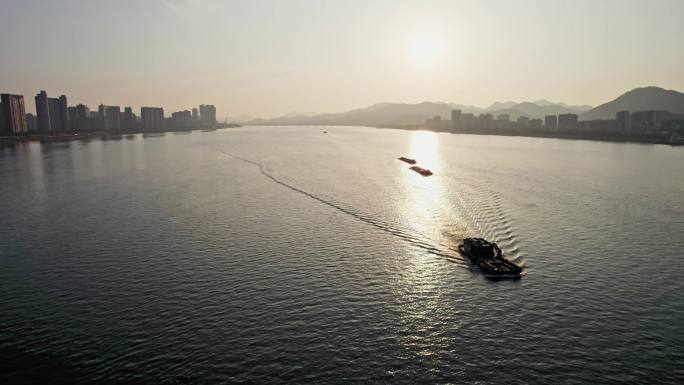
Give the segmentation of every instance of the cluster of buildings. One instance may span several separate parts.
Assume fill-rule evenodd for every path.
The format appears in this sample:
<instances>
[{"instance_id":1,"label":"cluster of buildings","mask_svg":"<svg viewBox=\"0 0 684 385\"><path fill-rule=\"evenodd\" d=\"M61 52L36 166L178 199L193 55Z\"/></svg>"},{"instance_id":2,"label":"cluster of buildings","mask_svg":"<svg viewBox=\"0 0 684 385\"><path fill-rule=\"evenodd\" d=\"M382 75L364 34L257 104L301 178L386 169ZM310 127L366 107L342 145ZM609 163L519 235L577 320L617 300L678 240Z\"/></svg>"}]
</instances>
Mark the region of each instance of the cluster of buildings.
<instances>
[{"instance_id":1,"label":"cluster of buildings","mask_svg":"<svg viewBox=\"0 0 684 385\"><path fill-rule=\"evenodd\" d=\"M507 114L494 115L487 113L477 115L470 113L464 113L460 110L451 110L451 120L446 120L436 116L427 120L426 126L436 130L460 132L502 133L513 132L524 132L544 134L558 133L562 134L607 137L647 137L677 135L684 135L684 114L680 114L664 111L653 110L632 112L624 111L617 112L614 119L603 119L580 121L578 115L571 113L555 115L548 115L543 119L535 118L531 119L523 115L513 122Z\"/></svg>"},{"instance_id":2,"label":"cluster of buildings","mask_svg":"<svg viewBox=\"0 0 684 385\"><path fill-rule=\"evenodd\" d=\"M36 114L26 113L23 95L5 94L0 94L0 136L22 135L29 133L48 134L74 132L97 131L151 131L174 130L187 130L195 128L212 128L216 126L216 108L212 105L201 105L197 108L172 113L170 117L165 117L163 107L142 107L139 116L134 113L131 107L108 106L102 104L98 106L97 110L90 110L88 106L81 104L74 106L69 106L65 94L55 98L48 96L45 91L40 91L35 97Z\"/></svg>"}]
</instances>

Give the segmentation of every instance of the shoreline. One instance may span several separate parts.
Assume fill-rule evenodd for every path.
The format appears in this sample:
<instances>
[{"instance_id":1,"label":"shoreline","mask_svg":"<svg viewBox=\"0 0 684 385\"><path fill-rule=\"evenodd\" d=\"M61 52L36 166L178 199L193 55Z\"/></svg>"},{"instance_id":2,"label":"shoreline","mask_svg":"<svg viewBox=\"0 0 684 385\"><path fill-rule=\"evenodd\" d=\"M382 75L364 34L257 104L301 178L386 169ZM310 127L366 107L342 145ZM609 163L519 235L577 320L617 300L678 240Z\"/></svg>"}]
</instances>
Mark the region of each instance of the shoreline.
<instances>
[{"instance_id":1,"label":"shoreline","mask_svg":"<svg viewBox=\"0 0 684 385\"><path fill-rule=\"evenodd\" d=\"M142 134L145 136L161 136L167 133L190 133L194 131L208 132L226 128L236 128L242 126L238 124L219 124L214 128L204 127L199 127L183 129L170 129L150 131L137 130L95 131L71 132L37 133L31 133L23 135L7 136L0 137L0 144L10 144L24 142L33 142L38 141L42 143L61 142L66 142L84 140L100 140L115 139L133 135Z\"/></svg>"},{"instance_id":2,"label":"shoreline","mask_svg":"<svg viewBox=\"0 0 684 385\"><path fill-rule=\"evenodd\" d=\"M382 125L380 126L337 126L341 127L364 127L378 129L394 129L410 131L429 131L439 133L464 134L471 135L494 136L524 137L569 140L581 140L618 143L652 144L667 145L675 147L684 146L684 141L674 143L664 137L628 137L587 135L567 133L521 132L501 132L497 131L483 132L476 132L464 130L442 130L419 126L402 126ZM0 137L0 144L8 144L33 141L38 141L43 143L76 141L81 140L104 140L121 138L127 136L141 134L145 136L159 136L169 133L190 133L194 131L208 132L226 128L233 128L244 127L239 124L221 124L214 128L200 127L185 129L173 129L153 131L134 130L130 131L67 132L47 134L32 133L26 135L8 136ZM318 126L320 125L245 125L245 127L271 127Z\"/></svg>"},{"instance_id":3,"label":"shoreline","mask_svg":"<svg viewBox=\"0 0 684 385\"><path fill-rule=\"evenodd\" d=\"M589 135L566 133L525 132L509 132L489 131L479 132L464 130L442 130L430 128L423 126L413 126L409 125L405 126L380 125L376 126L350 125L340 125L339 127L365 127L379 129L395 129L411 131L429 131L439 133L464 134L471 135L494 136L505 136L572 140L581 140L605 142L622 143L651 144L668 145L676 147L679 146L684 146L684 141L673 143L667 137L632 137L610 136ZM314 125L300 124L298 125L244 125L247 127L269 127L318 126L322 125Z\"/></svg>"},{"instance_id":4,"label":"shoreline","mask_svg":"<svg viewBox=\"0 0 684 385\"><path fill-rule=\"evenodd\" d=\"M524 132L502 132L496 131L482 132L464 131L440 130L424 127L413 127L381 126L374 126L374 128L381 129L396 129L412 131L429 131L441 133L464 134L471 135L494 136L526 137L533 138L559 139L564 140L581 140L605 142L620 143L651 144L655 144L675 146L684 146L684 141L674 143L670 142L669 138L661 137L633 137L611 136L588 135L567 133Z\"/></svg>"}]
</instances>

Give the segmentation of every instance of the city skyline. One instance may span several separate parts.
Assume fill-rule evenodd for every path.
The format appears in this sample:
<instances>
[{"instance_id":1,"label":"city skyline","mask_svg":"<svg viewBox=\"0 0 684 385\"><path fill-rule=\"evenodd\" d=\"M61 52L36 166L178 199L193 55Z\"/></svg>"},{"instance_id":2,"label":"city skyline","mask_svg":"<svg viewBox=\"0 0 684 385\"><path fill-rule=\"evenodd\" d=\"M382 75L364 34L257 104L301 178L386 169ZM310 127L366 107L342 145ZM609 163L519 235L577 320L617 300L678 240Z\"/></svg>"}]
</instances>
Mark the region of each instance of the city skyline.
<instances>
[{"instance_id":1,"label":"city skyline","mask_svg":"<svg viewBox=\"0 0 684 385\"><path fill-rule=\"evenodd\" d=\"M38 89L68 94L72 100L89 105L130 105L136 110L145 105L159 104L173 111L211 99L226 118L246 114L261 117L281 116L295 111L326 112L342 111L379 102L414 102L436 100L485 106L497 101L545 99L573 104L596 104L625 89L648 85L684 90L684 57L675 40L684 30L677 17L684 11L684 3L673 0L650 1L648 8L635 1L515 2L411 2L405 1L343 2L331 7L310 1L282 2L221 2L209 0L154 0L143 2L3 2L0 23L6 28L0 39L6 53L0 80L5 91L27 95ZM33 100L27 100L27 110L33 110Z\"/></svg>"},{"instance_id":2,"label":"city skyline","mask_svg":"<svg viewBox=\"0 0 684 385\"><path fill-rule=\"evenodd\" d=\"M0 92L0 136L5 136L33 134L43 134L97 131L140 131L179 130L203 128L214 128L218 124L215 105L201 104L198 108L186 109L165 115L163 107L154 107L144 106L140 107L140 116L135 115L131 106L119 106L99 104L96 110L91 111L89 107L82 103L70 107L66 94L62 94L58 97L50 97L46 90L40 90L33 99L35 107L34 111L26 109L26 99L23 95Z\"/></svg>"}]
</instances>

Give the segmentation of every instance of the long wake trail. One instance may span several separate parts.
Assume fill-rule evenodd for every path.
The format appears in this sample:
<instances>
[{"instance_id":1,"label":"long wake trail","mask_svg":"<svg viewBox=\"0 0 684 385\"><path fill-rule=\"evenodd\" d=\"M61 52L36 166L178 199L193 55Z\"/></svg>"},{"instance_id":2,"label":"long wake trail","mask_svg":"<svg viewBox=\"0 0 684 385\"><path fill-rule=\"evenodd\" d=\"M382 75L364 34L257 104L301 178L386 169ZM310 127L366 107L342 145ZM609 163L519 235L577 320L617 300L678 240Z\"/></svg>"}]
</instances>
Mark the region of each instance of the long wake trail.
<instances>
[{"instance_id":1,"label":"long wake trail","mask_svg":"<svg viewBox=\"0 0 684 385\"><path fill-rule=\"evenodd\" d=\"M417 239L408 232L364 214L358 212L342 205L323 198L279 179L272 174L261 164L257 162L228 152L211 146L210 147L216 151L235 159L252 165L258 168L259 172L265 177L277 184L315 200L374 227L384 232L388 233L405 241L416 247L421 249L431 254L449 259L452 262L456 262L466 266L468 265L456 250L449 248L453 253L437 248L426 242Z\"/></svg>"}]
</instances>

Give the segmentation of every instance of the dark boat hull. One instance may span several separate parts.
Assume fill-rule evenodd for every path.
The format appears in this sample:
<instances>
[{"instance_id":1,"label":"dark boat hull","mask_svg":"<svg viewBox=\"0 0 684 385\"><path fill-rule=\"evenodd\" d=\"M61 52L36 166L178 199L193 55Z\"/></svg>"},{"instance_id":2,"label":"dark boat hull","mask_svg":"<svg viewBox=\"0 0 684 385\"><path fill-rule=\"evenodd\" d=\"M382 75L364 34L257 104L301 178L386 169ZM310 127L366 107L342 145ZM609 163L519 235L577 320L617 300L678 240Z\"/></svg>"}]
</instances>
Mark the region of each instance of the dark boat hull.
<instances>
[{"instance_id":1,"label":"dark boat hull","mask_svg":"<svg viewBox=\"0 0 684 385\"><path fill-rule=\"evenodd\" d=\"M483 257L469 253L464 249L464 245L459 245L458 248L462 254L469 258L470 261L478 267L485 277L497 279L516 279L521 277L522 271L521 267L498 255L487 257Z\"/></svg>"},{"instance_id":2,"label":"dark boat hull","mask_svg":"<svg viewBox=\"0 0 684 385\"><path fill-rule=\"evenodd\" d=\"M418 166L411 166L410 169L422 175L423 176L430 176L434 174L430 171L430 170L422 168Z\"/></svg>"}]
</instances>

